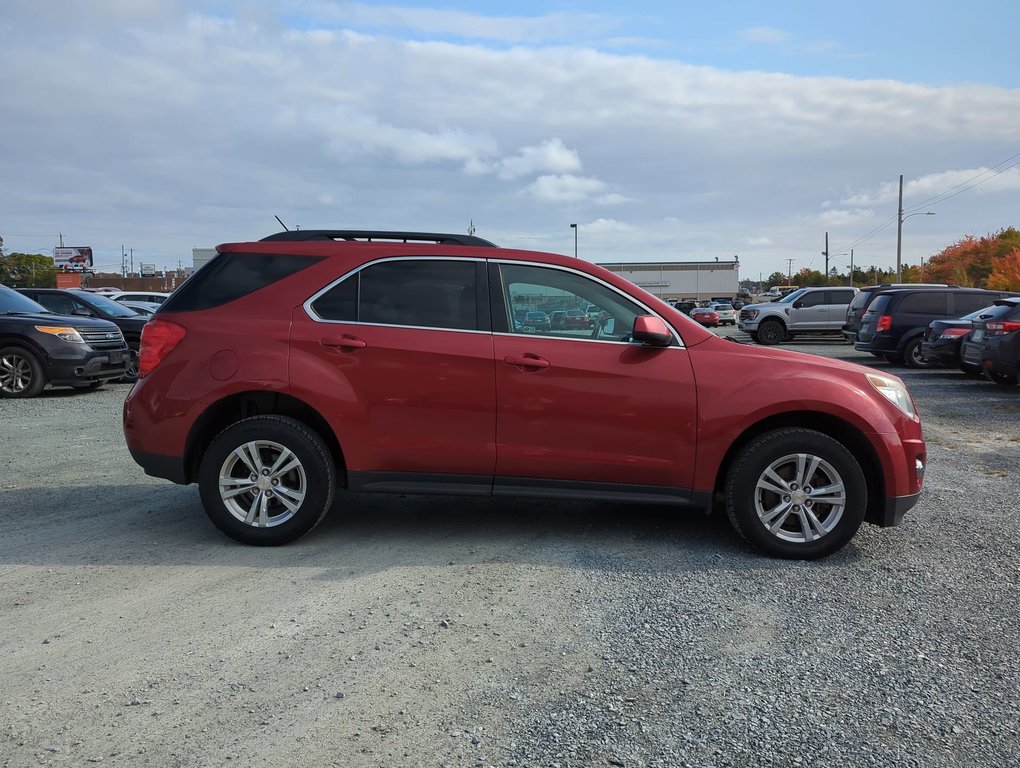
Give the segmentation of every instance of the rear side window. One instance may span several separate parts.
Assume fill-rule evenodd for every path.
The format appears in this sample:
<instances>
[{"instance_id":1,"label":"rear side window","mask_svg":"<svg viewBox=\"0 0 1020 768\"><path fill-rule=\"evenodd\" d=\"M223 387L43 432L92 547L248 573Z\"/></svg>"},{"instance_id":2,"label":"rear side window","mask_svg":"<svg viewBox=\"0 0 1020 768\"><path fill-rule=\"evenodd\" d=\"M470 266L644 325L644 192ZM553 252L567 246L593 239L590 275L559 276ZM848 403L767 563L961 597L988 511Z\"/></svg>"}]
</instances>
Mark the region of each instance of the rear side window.
<instances>
[{"instance_id":1,"label":"rear side window","mask_svg":"<svg viewBox=\"0 0 1020 768\"><path fill-rule=\"evenodd\" d=\"M953 294L955 316L961 316L975 311L991 304L997 296L994 294Z\"/></svg>"},{"instance_id":2,"label":"rear side window","mask_svg":"<svg viewBox=\"0 0 1020 768\"><path fill-rule=\"evenodd\" d=\"M869 301L874 295L874 291L862 291L857 293L850 302L848 309L860 310L866 307Z\"/></svg>"},{"instance_id":3,"label":"rear side window","mask_svg":"<svg viewBox=\"0 0 1020 768\"><path fill-rule=\"evenodd\" d=\"M162 311L173 312L203 310L219 306L235 300L290 276L319 261L319 257L270 254L232 252L220 254L197 272L174 292L161 306Z\"/></svg>"},{"instance_id":4,"label":"rear side window","mask_svg":"<svg viewBox=\"0 0 1020 768\"><path fill-rule=\"evenodd\" d=\"M832 304L849 304L855 297L854 292L849 290L832 290L828 292L829 296L827 303Z\"/></svg>"},{"instance_id":5,"label":"rear side window","mask_svg":"<svg viewBox=\"0 0 1020 768\"><path fill-rule=\"evenodd\" d=\"M335 286L314 301L311 306L316 315L326 320L388 325L464 330L488 330L478 316L484 308L478 298L479 262L460 260L395 260L370 265Z\"/></svg>"},{"instance_id":6,"label":"rear side window","mask_svg":"<svg viewBox=\"0 0 1020 768\"><path fill-rule=\"evenodd\" d=\"M944 316L947 314L947 297L945 293L940 291L923 291L906 295L900 304L899 311L908 313L925 314Z\"/></svg>"}]
</instances>

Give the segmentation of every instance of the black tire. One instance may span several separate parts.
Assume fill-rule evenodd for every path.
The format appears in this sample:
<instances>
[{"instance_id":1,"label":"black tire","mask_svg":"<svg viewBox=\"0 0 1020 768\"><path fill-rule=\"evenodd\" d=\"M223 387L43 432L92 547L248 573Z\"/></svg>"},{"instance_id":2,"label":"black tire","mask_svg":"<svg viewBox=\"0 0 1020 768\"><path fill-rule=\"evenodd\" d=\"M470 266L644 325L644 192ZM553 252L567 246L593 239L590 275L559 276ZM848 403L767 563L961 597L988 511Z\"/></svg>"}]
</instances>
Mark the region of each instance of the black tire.
<instances>
[{"instance_id":1,"label":"black tire","mask_svg":"<svg viewBox=\"0 0 1020 768\"><path fill-rule=\"evenodd\" d=\"M247 418L226 428L211 442L202 459L199 471L199 489L204 508L213 523L226 535L243 543L264 546L275 546L288 543L311 531L324 517L332 504L337 481L334 461L323 439L301 422L289 417L268 415ZM221 476L231 483L230 493L225 497L221 493ZM282 458L285 465L274 474L273 468ZM257 457L253 455L252 444L256 445ZM298 491L303 495L295 502Z\"/></svg>"},{"instance_id":2,"label":"black tire","mask_svg":"<svg viewBox=\"0 0 1020 768\"><path fill-rule=\"evenodd\" d=\"M1018 383L1018 378L1017 376L989 370L985 368L984 372L985 376L991 381L1001 386L1016 386Z\"/></svg>"},{"instance_id":3,"label":"black tire","mask_svg":"<svg viewBox=\"0 0 1020 768\"><path fill-rule=\"evenodd\" d=\"M758 343L759 341L758 333L756 332L749 332L750 337L753 342Z\"/></svg>"},{"instance_id":4,"label":"black tire","mask_svg":"<svg viewBox=\"0 0 1020 768\"><path fill-rule=\"evenodd\" d=\"M796 338L796 334L788 331L785 337L785 341L791 341L795 339Z\"/></svg>"},{"instance_id":5,"label":"black tire","mask_svg":"<svg viewBox=\"0 0 1020 768\"><path fill-rule=\"evenodd\" d=\"M896 353L884 353L883 356L886 361L892 364L897 365L902 365L906 362L902 354Z\"/></svg>"},{"instance_id":6,"label":"black tire","mask_svg":"<svg viewBox=\"0 0 1020 768\"><path fill-rule=\"evenodd\" d=\"M138 366L139 350L137 346L132 346L129 351L130 357L128 367L124 375L117 381L128 383L133 383L137 381L138 377Z\"/></svg>"},{"instance_id":7,"label":"black tire","mask_svg":"<svg viewBox=\"0 0 1020 768\"><path fill-rule=\"evenodd\" d=\"M725 485L727 514L735 530L753 546L768 555L790 559L816 559L828 555L844 546L856 533L863 521L867 505L867 486L862 468L848 449L834 438L814 430L792 428L765 432L739 451L727 474ZM789 495L758 487L768 471L783 479L784 487L768 480L777 490L790 490ZM817 495L817 482L825 482L824 488L842 482L843 496ZM805 466L798 463L798 454L810 456L810 463ZM769 530L768 523L774 520L778 522L775 532ZM838 503L822 502L822 497Z\"/></svg>"},{"instance_id":8,"label":"black tire","mask_svg":"<svg viewBox=\"0 0 1020 768\"><path fill-rule=\"evenodd\" d=\"M757 334L759 343L763 345L776 345L781 343L786 337L786 328L780 320L768 319L759 324Z\"/></svg>"},{"instance_id":9,"label":"black tire","mask_svg":"<svg viewBox=\"0 0 1020 768\"><path fill-rule=\"evenodd\" d=\"M908 367L918 369L935 367L936 363L923 357L921 351L922 337L917 337L908 341L904 349L903 357L905 362Z\"/></svg>"},{"instance_id":10,"label":"black tire","mask_svg":"<svg viewBox=\"0 0 1020 768\"><path fill-rule=\"evenodd\" d=\"M43 390L47 383L43 365L32 351L20 346L8 346L0 350L0 398L31 398L36 396Z\"/></svg>"}]
</instances>

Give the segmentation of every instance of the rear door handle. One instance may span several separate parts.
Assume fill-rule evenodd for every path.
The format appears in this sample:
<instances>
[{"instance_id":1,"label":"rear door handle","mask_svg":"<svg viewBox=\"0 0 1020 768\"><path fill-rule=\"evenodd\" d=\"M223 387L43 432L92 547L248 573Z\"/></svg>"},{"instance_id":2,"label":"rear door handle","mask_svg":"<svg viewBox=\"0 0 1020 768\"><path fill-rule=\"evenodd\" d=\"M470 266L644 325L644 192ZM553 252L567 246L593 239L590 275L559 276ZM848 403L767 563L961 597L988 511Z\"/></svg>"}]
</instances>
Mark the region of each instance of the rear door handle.
<instances>
[{"instance_id":1,"label":"rear door handle","mask_svg":"<svg viewBox=\"0 0 1020 768\"><path fill-rule=\"evenodd\" d=\"M340 337L324 337L320 339L320 344L323 346L345 350L361 349L366 347L367 343L362 339L353 336L345 335Z\"/></svg>"},{"instance_id":2,"label":"rear door handle","mask_svg":"<svg viewBox=\"0 0 1020 768\"><path fill-rule=\"evenodd\" d=\"M546 369L550 367L550 363L545 359L529 353L516 356L512 355L504 357L504 363L508 365L524 368L539 369Z\"/></svg>"}]
</instances>

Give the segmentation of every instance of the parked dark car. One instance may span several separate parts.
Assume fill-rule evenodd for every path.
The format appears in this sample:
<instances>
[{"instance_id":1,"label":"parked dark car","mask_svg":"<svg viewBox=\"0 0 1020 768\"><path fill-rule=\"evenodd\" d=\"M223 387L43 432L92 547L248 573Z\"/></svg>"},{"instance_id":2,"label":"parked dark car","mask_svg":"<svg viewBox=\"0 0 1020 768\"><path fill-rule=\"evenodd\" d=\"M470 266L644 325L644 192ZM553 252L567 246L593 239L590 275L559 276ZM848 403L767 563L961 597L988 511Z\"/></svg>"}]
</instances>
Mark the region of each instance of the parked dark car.
<instances>
[{"instance_id":1,"label":"parked dark car","mask_svg":"<svg viewBox=\"0 0 1020 768\"><path fill-rule=\"evenodd\" d=\"M101 294L75 289L55 289L23 288L17 290L55 313L80 317L94 317L112 322L119 327L131 352L129 366L123 378L127 381L133 381L137 378L138 354L142 329L148 319L132 309Z\"/></svg>"},{"instance_id":2,"label":"parked dark car","mask_svg":"<svg viewBox=\"0 0 1020 768\"><path fill-rule=\"evenodd\" d=\"M989 310L973 321L970 335L961 345L961 368L966 372L983 372L987 378L999 384L1016 385L1018 381L1020 352L1020 296L999 299Z\"/></svg>"},{"instance_id":3,"label":"parked dark car","mask_svg":"<svg viewBox=\"0 0 1020 768\"><path fill-rule=\"evenodd\" d=\"M854 345L855 349L875 353L893 363L918 368L931 366L922 355L921 344L928 327L933 320L956 318L990 305L996 300L1009 294L1003 292L966 288L934 288L928 287L877 291L861 319Z\"/></svg>"},{"instance_id":4,"label":"parked dark car","mask_svg":"<svg viewBox=\"0 0 1020 768\"><path fill-rule=\"evenodd\" d=\"M944 319L931 322L921 344L921 355L927 361L933 364L951 367L959 367L961 363L961 345L965 338L971 333L973 320L978 319L990 311L991 307L986 307L968 314L958 319Z\"/></svg>"},{"instance_id":5,"label":"parked dark car","mask_svg":"<svg viewBox=\"0 0 1020 768\"><path fill-rule=\"evenodd\" d=\"M29 298L6 286L0 286L0 398L25 398L37 396L47 384L93 390L108 381L124 376L131 355L121 332L113 323L92 318L56 315Z\"/></svg>"},{"instance_id":6,"label":"parked dark car","mask_svg":"<svg viewBox=\"0 0 1020 768\"><path fill-rule=\"evenodd\" d=\"M872 299L878 291L902 288L918 289L923 288L938 288L957 287L944 284L919 284L893 283L868 286L860 288L858 293L854 296L847 308L845 322L841 329L846 340L853 345L855 341L861 318L866 310Z\"/></svg>"}]
</instances>

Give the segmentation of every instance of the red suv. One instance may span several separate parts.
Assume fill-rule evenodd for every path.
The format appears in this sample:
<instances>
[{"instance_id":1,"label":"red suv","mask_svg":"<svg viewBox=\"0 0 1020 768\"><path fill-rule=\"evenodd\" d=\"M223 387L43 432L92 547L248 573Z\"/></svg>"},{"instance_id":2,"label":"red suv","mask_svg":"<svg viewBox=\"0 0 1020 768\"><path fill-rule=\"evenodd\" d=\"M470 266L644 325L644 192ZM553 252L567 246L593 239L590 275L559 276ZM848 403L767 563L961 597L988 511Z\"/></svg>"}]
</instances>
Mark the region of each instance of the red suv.
<instances>
[{"instance_id":1,"label":"red suv","mask_svg":"<svg viewBox=\"0 0 1020 768\"><path fill-rule=\"evenodd\" d=\"M358 231L282 232L258 242L228 244L165 302L142 331L138 380L124 404L124 429L131 454L147 473L179 483L196 483L209 518L228 536L248 544L281 545L309 532L333 505L337 490L540 497L664 503L704 510L725 509L735 529L760 550L780 557L817 558L843 547L863 522L895 526L920 496L926 448L912 400L900 379L839 361L723 340L668 305L604 268L560 255L503 249L472 236ZM593 326L541 328L513 319L528 312L581 310L600 307L600 319Z\"/></svg>"}]
</instances>

